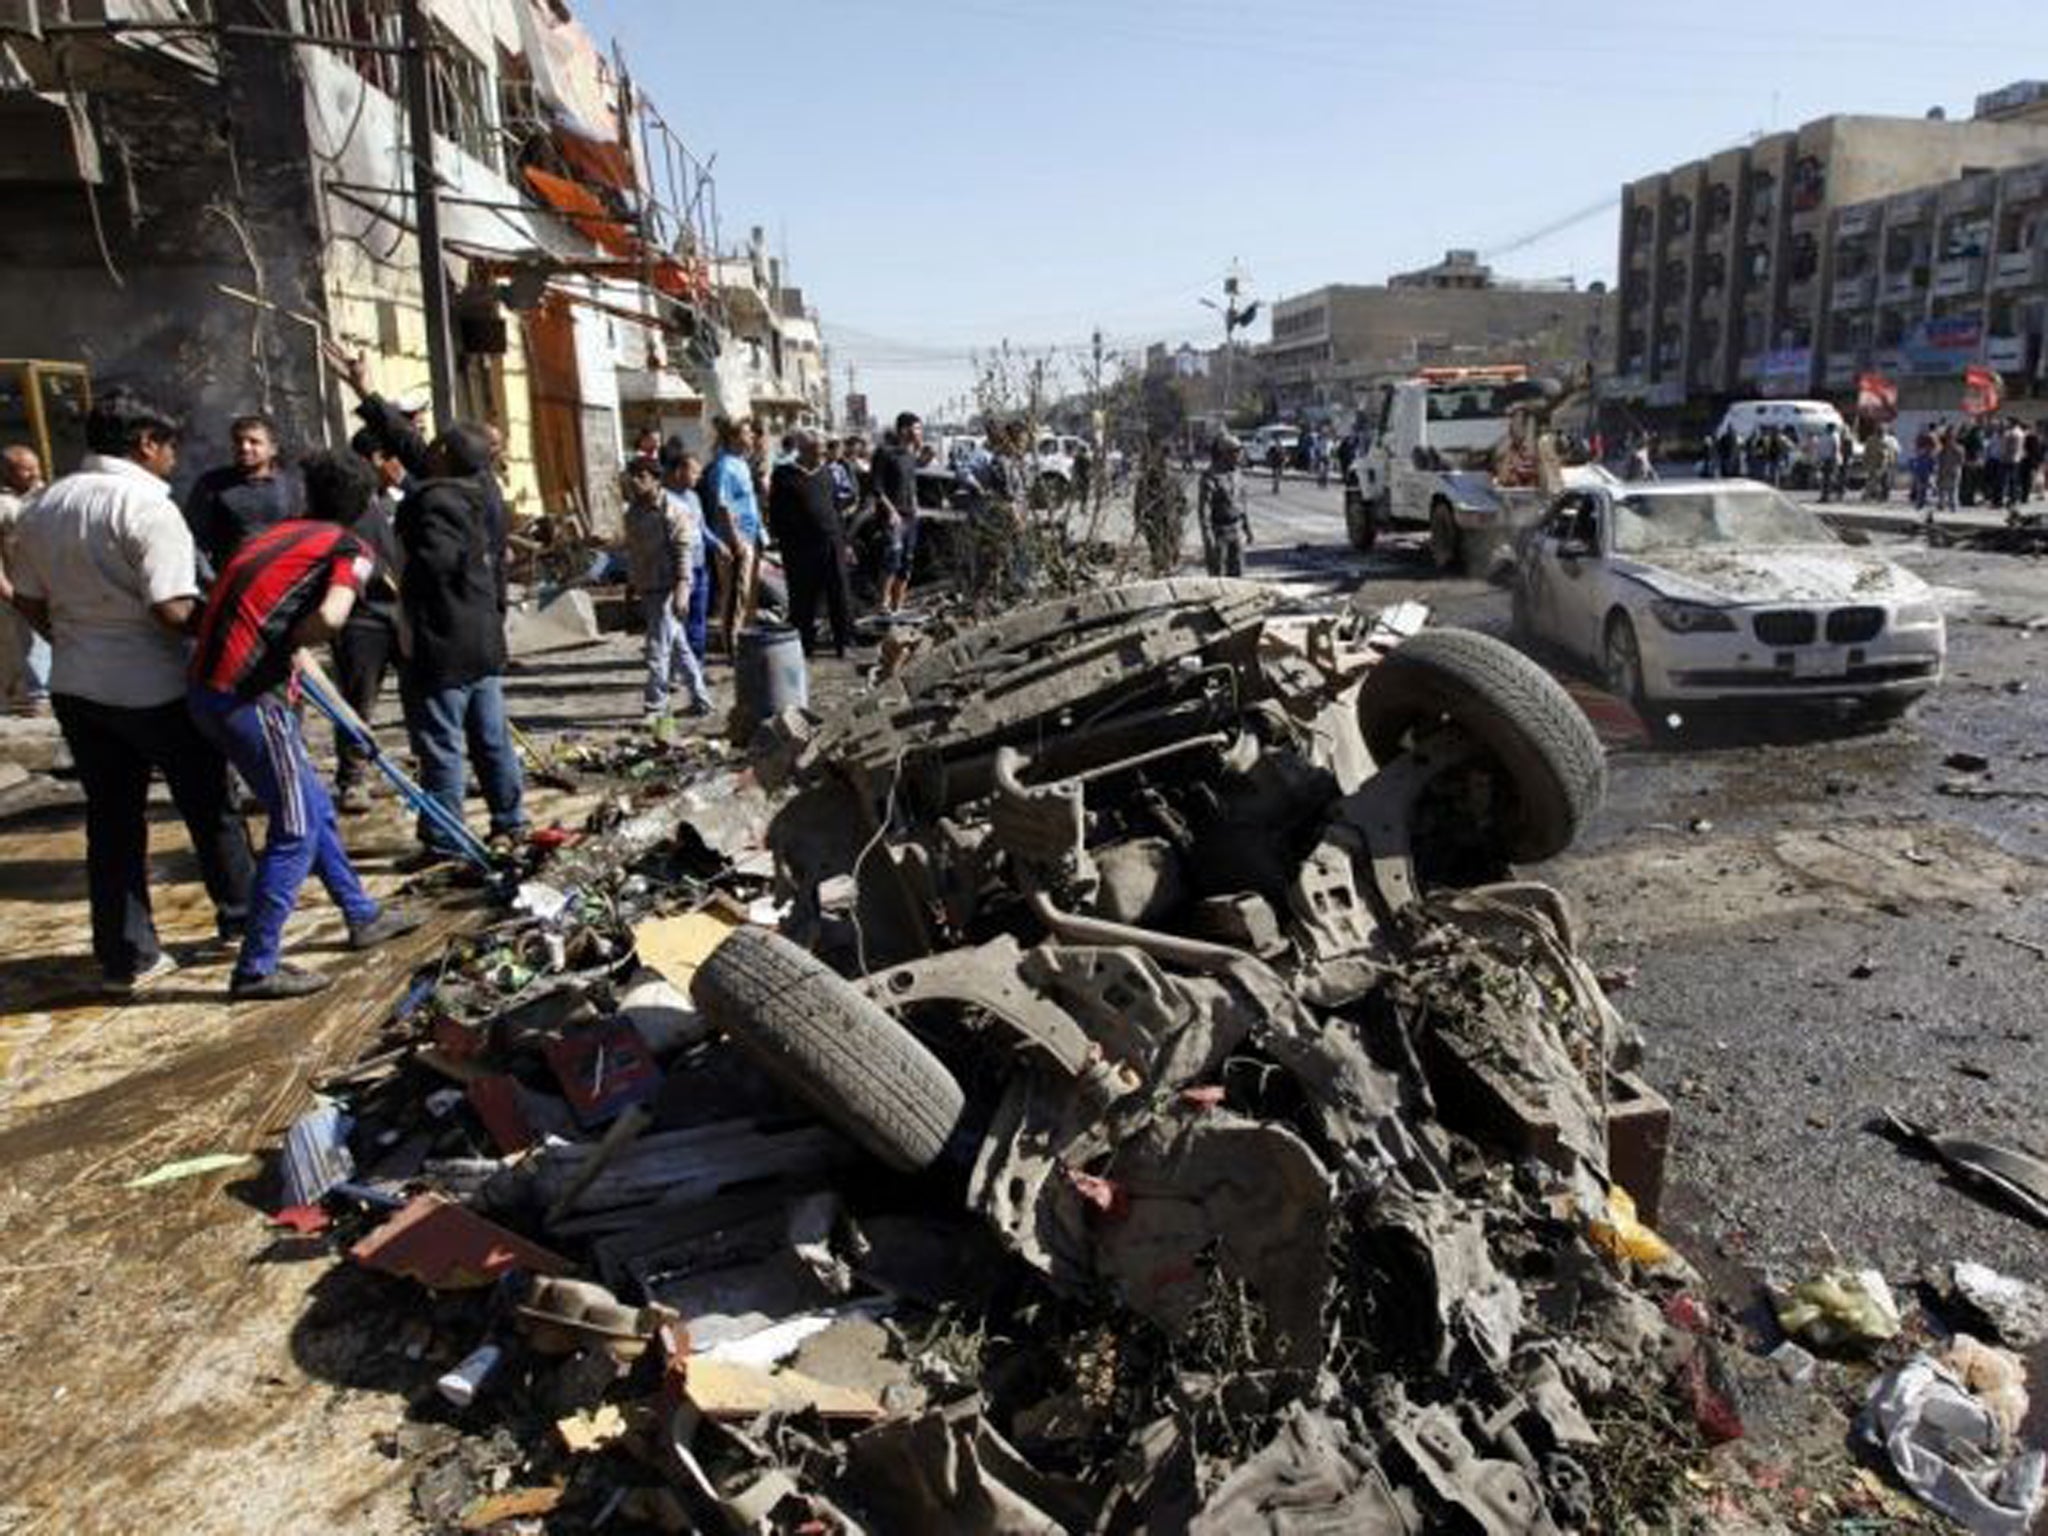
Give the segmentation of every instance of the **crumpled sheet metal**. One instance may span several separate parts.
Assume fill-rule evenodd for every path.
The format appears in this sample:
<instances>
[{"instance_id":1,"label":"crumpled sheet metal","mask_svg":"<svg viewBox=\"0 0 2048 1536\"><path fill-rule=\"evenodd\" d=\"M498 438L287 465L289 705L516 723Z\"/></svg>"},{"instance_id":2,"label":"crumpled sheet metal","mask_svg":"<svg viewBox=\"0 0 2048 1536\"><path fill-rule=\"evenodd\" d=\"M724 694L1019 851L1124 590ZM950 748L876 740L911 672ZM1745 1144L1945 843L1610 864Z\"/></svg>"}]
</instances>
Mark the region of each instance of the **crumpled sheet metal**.
<instances>
[{"instance_id":1,"label":"crumpled sheet metal","mask_svg":"<svg viewBox=\"0 0 2048 1536\"><path fill-rule=\"evenodd\" d=\"M847 1447L847 1477L862 1507L876 1516L875 1530L945 1532L952 1536L1061 1536L1091 1527L1097 1500L1080 1482L1039 1473L981 1416L972 1400L964 1404L882 1424L853 1437Z\"/></svg>"},{"instance_id":2,"label":"crumpled sheet metal","mask_svg":"<svg viewBox=\"0 0 2048 1536\"><path fill-rule=\"evenodd\" d=\"M1451 1409L1440 1405L1417 1408L1407 1404L1398 1386L1391 1392L1390 1438L1440 1504L1460 1512L1483 1536L1557 1536L1557 1527L1548 1514L1541 1486L1528 1470L1514 1462L1480 1455Z\"/></svg>"},{"instance_id":3,"label":"crumpled sheet metal","mask_svg":"<svg viewBox=\"0 0 2048 1536\"><path fill-rule=\"evenodd\" d=\"M1373 1454L1344 1424L1299 1402L1289 1406L1271 1443L1236 1468L1214 1492L1187 1529L1193 1536L1301 1536L1321 1532L1360 1536L1411 1536L1425 1529L1409 1498L1391 1487Z\"/></svg>"},{"instance_id":4,"label":"crumpled sheet metal","mask_svg":"<svg viewBox=\"0 0 2048 1536\"><path fill-rule=\"evenodd\" d=\"M1289 1130L1225 1113L1180 1111L1158 1117L1138 1135L1117 1147L1105 1171L1118 1205L1093 1221L1095 1274L1113 1285L1125 1303L1174 1334L1183 1331L1209 1295L1209 1267L1243 1282L1264 1309L1274 1364L1313 1370L1321 1364L1328 1344L1324 1310L1331 1283L1328 1247L1335 1184L1307 1144Z\"/></svg>"},{"instance_id":5,"label":"crumpled sheet metal","mask_svg":"<svg viewBox=\"0 0 2048 1536\"><path fill-rule=\"evenodd\" d=\"M1604 1176L1608 1160L1602 1105L1588 1078L1590 1070L1611 1060L1617 1035L1626 1029L1574 948L1569 915L1555 891L1534 884L1514 884L1436 897L1411 910L1411 964L1396 977L1396 987L1413 1005L1426 1010L1436 1033L1469 1061L1481 1061L1557 1129L1557 1140L1588 1169ZM1591 1038L1568 1040L1567 1024Z\"/></svg>"},{"instance_id":6,"label":"crumpled sheet metal","mask_svg":"<svg viewBox=\"0 0 2048 1536\"><path fill-rule=\"evenodd\" d=\"M1494 1265L1486 1240L1482 1212L1449 1196L1420 1194L1390 1186L1375 1202L1370 1217L1370 1236L1386 1260L1401 1259L1398 1273L1412 1280L1411 1301L1425 1304L1430 1324L1426 1352L1431 1369L1448 1370L1462 1344L1493 1372L1506 1368L1524 1319L1522 1291Z\"/></svg>"},{"instance_id":7,"label":"crumpled sheet metal","mask_svg":"<svg viewBox=\"0 0 2048 1536\"><path fill-rule=\"evenodd\" d=\"M2036 1449L2014 1454L1990 1407L1971 1394L1952 1370L1923 1354L1884 1374L1872 1387L1862 1425L1864 1435L1887 1454L1901 1481L1929 1506L1962 1524L1976 1536L2026 1536L2043 1502L2048 1457Z\"/></svg>"},{"instance_id":8,"label":"crumpled sheet metal","mask_svg":"<svg viewBox=\"0 0 2048 1536\"><path fill-rule=\"evenodd\" d=\"M1064 1005L1108 1059L1132 1067L1145 1084L1171 1089L1210 1074L1250 1033L1255 1017L1243 1001L1207 977L1169 977L1151 956L1127 947L1045 944L1026 952L1018 968L1026 983L1050 994Z\"/></svg>"},{"instance_id":9,"label":"crumpled sheet metal","mask_svg":"<svg viewBox=\"0 0 2048 1536\"><path fill-rule=\"evenodd\" d=\"M1884 1119L1885 1128L1899 1140L1930 1152L1957 1176L1991 1192L2039 1224L2048 1225L2048 1161L2016 1149L1963 1136L1940 1134L1887 1110Z\"/></svg>"},{"instance_id":10,"label":"crumpled sheet metal","mask_svg":"<svg viewBox=\"0 0 2048 1536\"><path fill-rule=\"evenodd\" d=\"M1102 1123L1093 1106L1066 1086L1036 1073L1013 1078L984 1135L967 1187L967 1204L985 1218L1004 1244L1060 1287L1073 1288L1084 1284L1091 1270L1084 1206L1060 1174L1063 1168L1080 1167L1109 1150Z\"/></svg>"}]
</instances>

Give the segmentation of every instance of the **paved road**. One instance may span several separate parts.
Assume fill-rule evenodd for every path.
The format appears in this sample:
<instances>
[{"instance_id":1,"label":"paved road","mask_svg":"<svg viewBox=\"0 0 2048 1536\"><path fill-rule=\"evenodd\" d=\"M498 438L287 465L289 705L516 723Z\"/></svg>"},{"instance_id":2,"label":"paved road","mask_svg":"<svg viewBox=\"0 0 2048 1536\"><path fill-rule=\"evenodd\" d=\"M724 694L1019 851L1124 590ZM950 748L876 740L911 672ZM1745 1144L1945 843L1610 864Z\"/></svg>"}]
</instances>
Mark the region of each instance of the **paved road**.
<instances>
[{"instance_id":1,"label":"paved road","mask_svg":"<svg viewBox=\"0 0 2048 1536\"><path fill-rule=\"evenodd\" d=\"M1587 919L1596 963L1635 974L1617 1002L1646 1035L1646 1076L1676 1103L1676 1222L1707 1261L1799 1273L1835 1252L1907 1281L1924 1266L1960 1256L2039 1276L2039 1231L1963 1192L1864 1127L1885 1106L1945 1129L2048 1150L2048 1131L2034 1118L2048 1097L2048 1025L2039 1012L2048 959L2004 937L2048 943L2048 632L2015 627L2048 615L2048 583L2037 561L1896 543L1884 547L1941 589L1951 626L1951 677L1903 723L1879 732L1854 732L1832 714L1781 710L1699 713L1665 741L1615 744L1608 803L1575 850L1540 872L1572 894ZM1433 603L1440 620L1506 633L1506 598L1477 580L1435 576L1416 535L1393 536L1364 559L1345 549L1338 493L1288 481L1277 496L1254 492L1255 574ZM1943 766L1959 750L1990 757L1989 774L1961 775ZM2013 798L1959 798L1939 792L1950 781Z\"/></svg>"}]
</instances>

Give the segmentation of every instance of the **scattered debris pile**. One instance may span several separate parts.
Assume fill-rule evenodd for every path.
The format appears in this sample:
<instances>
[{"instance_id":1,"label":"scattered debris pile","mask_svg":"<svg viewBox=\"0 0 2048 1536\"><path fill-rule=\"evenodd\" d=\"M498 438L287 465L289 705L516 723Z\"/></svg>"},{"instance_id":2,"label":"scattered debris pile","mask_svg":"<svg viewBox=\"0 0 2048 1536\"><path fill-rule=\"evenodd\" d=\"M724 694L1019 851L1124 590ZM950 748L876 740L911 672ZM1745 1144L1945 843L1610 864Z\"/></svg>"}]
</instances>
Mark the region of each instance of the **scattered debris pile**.
<instances>
[{"instance_id":1,"label":"scattered debris pile","mask_svg":"<svg viewBox=\"0 0 2048 1536\"><path fill-rule=\"evenodd\" d=\"M1605 1527L1666 1497L1678 1464L1650 1447L1741 1434L1686 1266L1656 1235L1669 1110L1633 1071L1637 1042L1583 962L1563 899L1509 870L1562 852L1603 793L1603 756L1583 716L1544 672L1484 635L1424 628L1420 609L1300 618L1250 583L1161 580L1049 603L933 645L822 724L781 723L776 795L722 767L566 851L520 897L525 914L460 947L414 991L393 1045L339 1082L287 1146L288 1200L343 1222L354 1263L428 1291L353 1275L336 1316L423 1319L411 1439L422 1516L473 1530L535 1514L666 1530L1543 1532Z\"/></svg>"}]
</instances>

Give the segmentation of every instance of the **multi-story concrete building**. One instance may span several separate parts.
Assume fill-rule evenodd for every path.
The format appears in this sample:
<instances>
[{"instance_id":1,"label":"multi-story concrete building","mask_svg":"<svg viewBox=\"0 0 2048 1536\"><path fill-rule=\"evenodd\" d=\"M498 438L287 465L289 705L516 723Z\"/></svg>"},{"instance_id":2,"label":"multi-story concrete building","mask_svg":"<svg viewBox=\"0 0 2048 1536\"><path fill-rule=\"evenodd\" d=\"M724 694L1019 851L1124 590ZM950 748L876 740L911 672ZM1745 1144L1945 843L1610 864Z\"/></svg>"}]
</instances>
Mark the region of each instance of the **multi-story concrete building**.
<instances>
[{"instance_id":1,"label":"multi-story concrete building","mask_svg":"<svg viewBox=\"0 0 2048 1536\"><path fill-rule=\"evenodd\" d=\"M1763 394L1806 395L1828 387L1844 370L1828 362L1838 291L1848 311L1883 285L1874 267L1838 264L1837 222L1843 210L1858 209L1848 227L1867 230L1871 203L1907 193L1899 211L1900 271L1931 264L1939 195L1912 192L1976 172L2019 166L2048 154L2048 122L2009 117L1963 120L1833 116L1633 182L1623 189L1612 394L1653 408L1692 405L1704 416L1727 398Z\"/></svg>"},{"instance_id":2,"label":"multi-story concrete building","mask_svg":"<svg viewBox=\"0 0 2048 1536\"><path fill-rule=\"evenodd\" d=\"M1593 360L1606 327L1606 294L1599 284L1582 292L1569 282L1517 283L1500 281L1468 251L1451 251L1442 264L1392 278L1386 286L1332 285L1277 300L1271 308L1271 340L1259 352L1267 371L1270 412L1279 416L1347 421L1374 385L1424 366L1492 362L1526 362L1542 370L1570 372Z\"/></svg>"},{"instance_id":3,"label":"multi-story concrete building","mask_svg":"<svg viewBox=\"0 0 2048 1536\"><path fill-rule=\"evenodd\" d=\"M1985 363L2003 374L2009 396L2048 395L2048 156L2030 164L1998 172L1977 172L1937 185L1841 208L1831 221L1828 251L1832 279L1817 371L1820 385L1831 394L1853 390L1858 373L1869 368L1895 378L1905 408L1954 409L1960 372L1971 363Z\"/></svg>"}]
</instances>

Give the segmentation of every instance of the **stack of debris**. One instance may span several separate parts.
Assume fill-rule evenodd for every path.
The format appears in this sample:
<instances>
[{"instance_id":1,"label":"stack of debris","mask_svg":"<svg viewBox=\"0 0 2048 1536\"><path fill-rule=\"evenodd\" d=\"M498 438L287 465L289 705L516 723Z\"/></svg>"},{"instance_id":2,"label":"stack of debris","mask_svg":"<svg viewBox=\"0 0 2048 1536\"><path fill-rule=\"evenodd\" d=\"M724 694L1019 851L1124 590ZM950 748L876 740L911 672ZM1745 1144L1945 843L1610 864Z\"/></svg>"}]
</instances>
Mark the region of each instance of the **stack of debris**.
<instances>
[{"instance_id":1,"label":"stack of debris","mask_svg":"<svg viewBox=\"0 0 2048 1536\"><path fill-rule=\"evenodd\" d=\"M1676 1382L1711 1435L1717 1367L1685 1288L1690 1271L1656 1235L1669 1111L1633 1072L1636 1041L1586 967L1563 899L1509 871L1565 849L1603 793L1602 751L1581 714L1545 672L1484 635L1424 628L1420 610L1291 617L1258 585L1164 580L1054 602L934 645L815 729L785 721L781 792L723 768L563 854L522 896L526 914L455 951L409 998L400 1037L292 1132L287 1198L362 1228L352 1259L436 1293L420 1412L510 1428L522 1462L510 1490L465 1482L445 1441L419 1484L423 1514L471 1524L545 1511L666 1529L1558 1531L1603 1523L1656 1495L1617 1453L1647 1399Z\"/></svg>"}]
</instances>

